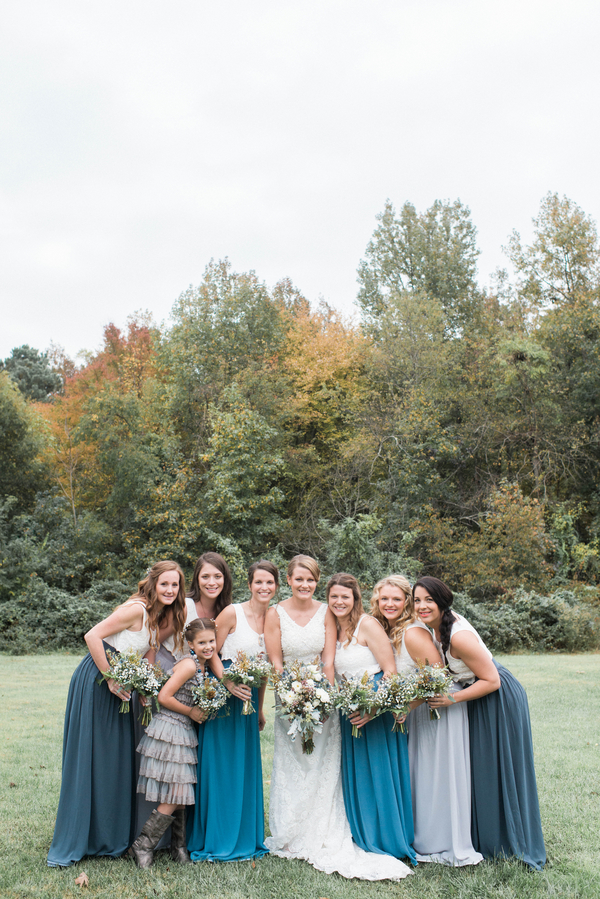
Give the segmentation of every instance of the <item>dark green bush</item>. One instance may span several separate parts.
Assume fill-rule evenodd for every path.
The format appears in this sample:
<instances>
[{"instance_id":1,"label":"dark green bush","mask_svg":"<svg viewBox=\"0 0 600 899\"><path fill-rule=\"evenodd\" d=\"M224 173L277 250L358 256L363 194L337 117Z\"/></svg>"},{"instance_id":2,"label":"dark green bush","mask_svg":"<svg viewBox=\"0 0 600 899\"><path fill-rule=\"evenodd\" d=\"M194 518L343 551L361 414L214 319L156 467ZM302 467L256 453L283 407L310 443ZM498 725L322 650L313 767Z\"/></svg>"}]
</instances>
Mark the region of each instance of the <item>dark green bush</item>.
<instances>
[{"instance_id":1,"label":"dark green bush","mask_svg":"<svg viewBox=\"0 0 600 899\"><path fill-rule=\"evenodd\" d=\"M600 614L596 591L591 591L589 599L570 590L561 589L546 597L520 588L500 605L483 602L474 602L467 594L455 594L454 609L468 619L491 650L497 652L535 651L540 652L553 651L570 652L587 651L600 648Z\"/></svg>"},{"instance_id":2,"label":"dark green bush","mask_svg":"<svg viewBox=\"0 0 600 899\"><path fill-rule=\"evenodd\" d=\"M96 623L109 615L113 609L132 594L131 587L118 581L100 581L82 594L74 595L48 585L38 577L32 577L27 594L0 604L0 651L16 654L50 652L60 650L69 650L83 653L87 650L83 635Z\"/></svg>"}]
</instances>

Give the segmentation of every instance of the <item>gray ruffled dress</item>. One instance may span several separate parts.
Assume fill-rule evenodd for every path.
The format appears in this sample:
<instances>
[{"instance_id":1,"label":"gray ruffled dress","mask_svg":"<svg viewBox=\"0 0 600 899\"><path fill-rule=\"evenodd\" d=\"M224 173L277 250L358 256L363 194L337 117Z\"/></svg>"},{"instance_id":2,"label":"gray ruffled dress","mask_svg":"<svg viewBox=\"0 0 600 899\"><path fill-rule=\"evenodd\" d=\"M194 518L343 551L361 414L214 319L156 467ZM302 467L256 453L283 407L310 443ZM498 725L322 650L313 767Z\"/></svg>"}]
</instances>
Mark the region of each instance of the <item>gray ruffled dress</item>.
<instances>
[{"instance_id":1,"label":"gray ruffled dress","mask_svg":"<svg viewBox=\"0 0 600 899\"><path fill-rule=\"evenodd\" d=\"M147 800L153 803L163 803L192 806L195 802L195 785L197 778L197 755L198 737L192 720L186 715L161 707L161 711L153 717L136 750L141 754L137 792L145 794ZM199 669L175 694L174 698L186 706L193 707L191 687L201 684L203 676Z\"/></svg>"}]
</instances>

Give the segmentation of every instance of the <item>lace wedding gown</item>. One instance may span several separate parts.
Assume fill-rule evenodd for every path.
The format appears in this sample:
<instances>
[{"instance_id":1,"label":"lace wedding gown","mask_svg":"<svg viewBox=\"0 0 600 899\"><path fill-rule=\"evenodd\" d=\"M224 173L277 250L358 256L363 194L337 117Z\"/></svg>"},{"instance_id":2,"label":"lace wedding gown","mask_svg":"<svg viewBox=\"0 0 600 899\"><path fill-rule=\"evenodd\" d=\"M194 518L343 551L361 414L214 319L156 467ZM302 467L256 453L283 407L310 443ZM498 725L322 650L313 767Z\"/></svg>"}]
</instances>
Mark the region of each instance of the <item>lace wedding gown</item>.
<instances>
[{"instance_id":1,"label":"lace wedding gown","mask_svg":"<svg viewBox=\"0 0 600 899\"><path fill-rule=\"evenodd\" d=\"M338 873L347 878L358 878L366 880L399 880L411 873L407 866L393 857L364 851L353 842L345 810L341 779L341 740L339 716L335 711L324 725L321 734L315 734L313 754L303 754L300 738L294 741L286 734L289 727L285 719L276 717L274 728L274 761L272 774L269 822L272 836L264 841L272 853L281 857L303 859L325 873ZM304 627L295 623L282 606L277 606L280 623L284 665L297 660L310 664L322 652L325 640L325 618L327 607L323 604Z\"/></svg>"}]
</instances>

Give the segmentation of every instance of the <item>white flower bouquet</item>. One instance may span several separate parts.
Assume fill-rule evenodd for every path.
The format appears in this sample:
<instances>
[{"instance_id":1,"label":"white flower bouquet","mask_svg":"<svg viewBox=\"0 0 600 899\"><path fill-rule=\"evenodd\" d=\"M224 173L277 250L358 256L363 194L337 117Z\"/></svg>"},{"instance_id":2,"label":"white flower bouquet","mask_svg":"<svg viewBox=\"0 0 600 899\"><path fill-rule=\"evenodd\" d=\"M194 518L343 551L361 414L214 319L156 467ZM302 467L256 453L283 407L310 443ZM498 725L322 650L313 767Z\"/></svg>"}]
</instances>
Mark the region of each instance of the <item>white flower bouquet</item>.
<instances>
[{"instance_id":1,"label":"white flower bouquet","mask_svg":"<svg viewBox=\"0 0 600 899\"><path fill-rule=\"evenodd\" d=\"M224 707L230 694L222 683L214 677L205 675L199 685L191 687L191 691L194 702L205 714L205 720L209 720L216 717L220 709Z\"/></svg>"},{"instance_id":2,"label":"white flower bouquet","mask_svg":"<svg viewBox=\"0 0 600 899\"><path fill-rule=\"evenodd\" d=\"M276 672L272 674L272 680L281 704L276 713L279 717L287 718L290 723L288 734L293 741L300 735L302 742L302 751L308 755L314 751L314 733L321 733L324 723L335 708L335 692L323 674L319 658L311 664L303 664L297 661L288 666L280 673Z\"/></svg>"},{"instance_id":3,"label":"white flower bouquet","mask_svg":"<svg viewBox=\"0 0 600 899\"><path fill-rule=\"evenodd\" d=\"M229 668L225 670L222 680L223 684L228 680L234 684L241 684L253 687L260 687L263 681L271 675L271 665L263 654L248 656L243 650L239 650L235 659ZM248 699L243 702L242 714L247 715L255 712L252 700Z\"/></svg>"},{"instance_id":4,"label":"white flower bouquet","mask_svg":"<svg viewBox=\"0 0 600 899\"><path fill-rule=\"evenodd\" d=\"M355 715L363 716L366 714L377 715L379 710L379 694L372 677L366 671L362 676L356 675L349 677L343 675L338 683L335 698L335 704L338 709L349 718ZM362 737L362 730L355 725L352 725L352 737L357 738Z\"/></svg>"}]
</instances>

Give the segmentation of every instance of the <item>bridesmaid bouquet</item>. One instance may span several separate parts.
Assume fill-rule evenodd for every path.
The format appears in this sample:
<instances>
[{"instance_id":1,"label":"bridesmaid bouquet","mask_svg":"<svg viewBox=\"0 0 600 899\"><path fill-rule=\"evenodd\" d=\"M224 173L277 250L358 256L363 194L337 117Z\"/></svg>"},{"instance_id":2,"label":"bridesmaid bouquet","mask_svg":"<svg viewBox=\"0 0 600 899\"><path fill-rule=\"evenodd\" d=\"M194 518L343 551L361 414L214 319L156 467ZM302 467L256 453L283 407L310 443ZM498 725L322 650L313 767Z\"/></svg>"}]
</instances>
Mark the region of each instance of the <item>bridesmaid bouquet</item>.
<instances>
[{"instance_id":1,"label":"bridesmaid bouquet","mask_svg":"<svg viewBox=\"0 0 600 899\"><path fill-rule=\"evenodd\" d=\"M338 683L334 701L337 708L348 717L368 714L379 713L379 694L372 677L366 671L362 676L356 675L349 677L343 675ZM362 737L362 729L352 724L352 737L357 738Z\"/></svg>"},{"instance_id":2,"label":"bridesmaid bouquet","mask_svg":"<svg viewBox=\"0 0 600 899\"><path fill-rule=\"evenodd\" d=\"M410 703L419 697L417 676L413 674L405 675L395 674L381 680L377 694L379 706L379 715L390 711L395 718L392 731L405 733L404 723L396 719L407 715L410 710Z\"/></svg>"},{"instance_id":3,"label":"bridesmaid bouquet","mask_svg":"<svg viewBox=\"0 0 600 899\"><path fill-rule=\"evenodd\" d=\"M417 684L417 693L415 698L425 699L426 700L438 694L447 695L453 682L453 676L446 668L436 667L429 665L420 665L416 674ZM440 720L440 715L438 710L429 708L430 720Z\"/></svg>"},{"instance_id":4,"label":"bridesmaid bouquet","mask_svg":"<svg viewBox=\"0 0 600 899\"><path fill-rule=\"evenodd\" d=\"M272 672L272 680L280 702L280 706L275 713L280 717L287 718L291 726L287 732L293 742L299 734L302 741L302 751L306 754L311 754L314 749L314 733L321 733L323 725L335 707L335 692L322 673L320 662L317 658L312 664L303 664L297 661L288 666L281 672Z\"/></svg>"},{"instance_id":5,"label":"bridesmaid bouquet","mask_svg":"<svg viewBox=\"0 0 600 899\"><path fill-rule=\"evenodd\" d=\"M204 676L200 684L191 687L191 691L194 702L206 716L205 720L207 721L216 717L219 710L225 705L230 694L225 687L218 679L208 676Z\"/></svg>"},{"instance_id":6,"label":"bridesmaid bouquet","mask_svg":"<svg viewBox=\"0 0 600 899\"><path fill-rule=\"evenodd\" d=\"M107 671L101 673L98 683L112 679L123 689L129 692L136 691L140 696L151 700L157 697L161 688L168 679L160 667L153 665L147 660L141 657L140 652L131 649L118 653L106 650L109 667ZM145 706L140 720L143 726L147 725L152 719L152 701ZM119 713L128 713L130 709L130 700L122 700L119 709Z\"/></svg>"},{"instance_id":7,"label":"bridesmaid bouquet","mask_svg":"<svg viewBox=\"0 0 600 899\"><path fill-rule=\"evenodd\" d=\"M234 684L241 684L253 687L259 687L262 683L271 673L271 665L263 654L248 656L243 650L239 650L236 658L225 672L221 680L222 684L227 680ZM255 713L251 698L243 702L242 714L247 715Z\"/></svg>"}]
</instances>

